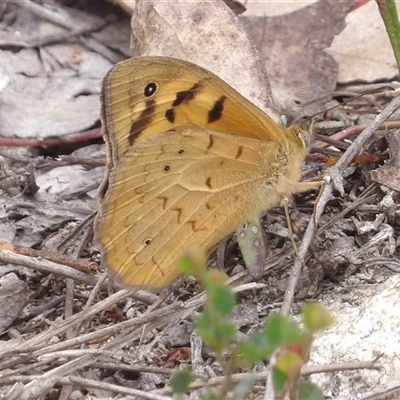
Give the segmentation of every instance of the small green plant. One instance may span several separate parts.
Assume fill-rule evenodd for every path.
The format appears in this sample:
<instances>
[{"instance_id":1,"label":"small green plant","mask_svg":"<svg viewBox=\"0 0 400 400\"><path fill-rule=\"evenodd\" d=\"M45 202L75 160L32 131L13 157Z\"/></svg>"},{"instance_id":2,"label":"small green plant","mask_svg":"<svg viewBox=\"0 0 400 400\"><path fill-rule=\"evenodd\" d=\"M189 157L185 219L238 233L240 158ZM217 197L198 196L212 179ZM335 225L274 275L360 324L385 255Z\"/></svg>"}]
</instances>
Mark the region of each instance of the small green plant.
<instances>
[{"instance_id":1,"label":"small green plant","mask_svg":"<svg viewBox=\"0 0 400 400\"><path fill-rule=\"evenodd\" d=\"M319 388L308 382L303 382L301 378L301 368L308 360L313 337L316 332L325 328L333 322L333 317L321 306L317 303L309 303L304 306L301 314L302 326L293 320L278 314L273 314L266 319L261 330L252 333L243 341L234 341L238 331L234 324L230 322L229 317L236 303L233 291L226 283L226 277L222 272L206 269L205 257L194 250L185 254L180 261L180 267L183 272L195 276L202 285L207 297L207 303L195 322L195 328L205 344L215 352L216 359L224 370L225 374L224 384L217 388L207 388L207 393L203 400L219 400L226 399L229 392L234 399L241 399L250 393L254 384L254 380L250 373L237 383L232 380L233 374L239 370L252 367L255 363L267 360L275 353L275 362L272 368L272 379L276 400L281 400L287 396L292 400L322 400L322 393ZM189 371L178 371L172 375L170 383L175 393L182 394L189 391L193 376ZM230 354L228 359L225 354Z\"/></svg>"}]
</instances>

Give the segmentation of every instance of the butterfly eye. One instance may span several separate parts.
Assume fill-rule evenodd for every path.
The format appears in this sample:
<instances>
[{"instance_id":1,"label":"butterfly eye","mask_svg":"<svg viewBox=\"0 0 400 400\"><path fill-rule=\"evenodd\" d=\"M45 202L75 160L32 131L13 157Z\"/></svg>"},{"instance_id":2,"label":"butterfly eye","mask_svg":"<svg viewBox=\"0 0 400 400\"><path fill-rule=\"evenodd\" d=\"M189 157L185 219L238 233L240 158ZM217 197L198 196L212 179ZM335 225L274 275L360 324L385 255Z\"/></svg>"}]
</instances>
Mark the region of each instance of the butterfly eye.
<instances>
[{"instance_id":1,"label":"butterfly eye","mask_svg":"<svg viewBox=\"0 0 400 400\"><path fill-rule=\"evenodd\" d=\"M147 84L144 89L144 93L145 97L151 97L157 90L157 84L153 82L151 82Z\"/></svg>"},{"instance_id":2,"label":"butterfly eye","mask_svg":"<svg viewBox=\"0 0 400 400\"><path fill-rule=\"evenodd\" d=\"M299 139L303 142L305 147L311 146L310 145L312 141L313 139L312 133L311 135L310 131L304 130L300 130L299 133Z\"/></svg>"},{"instance_id":3,"label":"butterfly eye","mask_svg":"<svg viewBox=\"0 0 400 400\"><path fill-rule=\"evenodd\" d=\"M151 238L145 238L143 241L144 246L147 246L151 244L152 240Z\"/></svg>"},{"instance_id":4,"label":"butterfly eye","mask_svg":"<svg viewBox=\"0 0 400 400\"><path fill-rule=\"evenodd\" d=\"M181 148L180 150L179 148L178 154L180 155L184 153L185 151L185 149Z\"/></svg>"},{"instance_id":5,"label":"butterfly eye","mask_svg":"<svg viewBox=\"0 0 400 400\"><path fill-rule=\"evenodd\" d=\"M164 171L167 172L168 172L171 168L169 164L168 164L164 166Z\"/></svg>"}]
</instances>

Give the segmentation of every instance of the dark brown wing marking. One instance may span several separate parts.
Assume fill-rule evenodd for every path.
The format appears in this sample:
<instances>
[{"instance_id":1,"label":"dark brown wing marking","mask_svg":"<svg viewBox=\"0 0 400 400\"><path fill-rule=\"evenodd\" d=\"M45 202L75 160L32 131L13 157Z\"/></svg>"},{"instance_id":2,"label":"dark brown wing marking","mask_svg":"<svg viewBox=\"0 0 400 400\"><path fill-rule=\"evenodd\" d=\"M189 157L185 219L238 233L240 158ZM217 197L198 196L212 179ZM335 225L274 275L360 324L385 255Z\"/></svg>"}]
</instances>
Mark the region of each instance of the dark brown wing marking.
<instances>
[{"instance_id":1,"label":"dark brown wing marking","mask_svg":"<svg viewBox=\"0 0 400 400\"><path fill-rule=\"evenodd\" d=\"M240 157L242 154L243 150L243 146L239 146L237 152L236 157L235 155L235 159L241 158Z\"/></svg>"},{"instance_id":2,"label":"dark brown wing marking","mask_svg":"<svg viewBox=\"0 0 400 400\"><path fill-rule=\"evenodd\" d=\"M199 222L196 220L188 220L190 221L185 222L190 225L192 230L194 231L192 232L204 231L207 229L204 227L198 227L195 225Z\"/></svg>"},{"instance_id":3,"label":"dark brown wing marking","mask_svg":"<svg viewBox=\"0 0 400 400\"><path fill-rule=\"evenodd\" d=\"M208 113L208 118L207 122L210 124L219 120L222 116L223 111L224 107L224 103L226 99L226 96L221 96L214 104L212 108Z\"/></svg>"},{"instance_id":4,"label":"dark brown wing marking","mask_svg":"<svg viewBox=\"0 0 400 400\"><path fill-rule=\"evenodd\" d=\"M176 211L178 214L177 218L177 222L180 224L181 223L180 219L181 219L182 212L182 208L178 207L174 208L173 207L172 211Z\"/></svg>"},{"instance_id":5,"label":"dark brown wing marking","mask_svg":"<svg viewBox=\"0 0 400 400\"><path fill-rule=\"evenodd\" d=\"M173 108L169 108L165 113L165 116L168 121L172 124L175 122L175 110Z\"/></svg>"},{"instance_id":6,"label":"dark brown wing marking","mask_svg":"<svg viewBox=\"0 0 400 400\"><path fill-rule=\"evenodd\" d=\"M141 133L152 121L155 109L156 103L154 99L145 101L145 106L144 110L140 114L138 119L132 123L130 133L128 137L129 142L130 146L134 144L137 138Z\"/></svg>"},{"instance_id":7,"label":"dark brown wing marking","mask_svg":"<svg viewBox=\"0 0 400 400\"><path fill-rule=\"evenodd\" d=\"M153 257L152 255L151 260L154 266L156 266L156 267L162 276L165 277L165 274L162 268L160 268L159 263L156 261L154 255Z\"/></svg>"},{"instance_id":8,"label":"dark brown wing marking","mask_svg":"<svg viewBox=\"0 0 400 400\"><path fill-rule=\"evenodd\" d=\"M196 82L190 89L182 91L176 93L176 97L172 104L172 108L178 106L184 102L187 102L193 100L198 93L204 86L202 82Z\"/></svg>"},{"instance_id":9,"label":"dark brown wing marking","mask_svg":"<svg viewBox=\"0 0 400 400\"><path fill-rule=\"evenodd\" d=\"M156 199L162 200L163 204L162 202L162 205L164 211L166 209L166 205L168 201L168 197L163 196L159 196L155 198L158 198Z\"/></svg>"},{"instance_id":10,"label":"dark brown wing marking","mask_svg":"<svg viewBox=\"0 0 400 400\"><path fill-rule=\"evenodd\" d=\"M209 143L207 147L207 150L211 149L213 147L214 143L214 138L212 134L210 135L209 136Z\"/></svg>"}]
</instances>

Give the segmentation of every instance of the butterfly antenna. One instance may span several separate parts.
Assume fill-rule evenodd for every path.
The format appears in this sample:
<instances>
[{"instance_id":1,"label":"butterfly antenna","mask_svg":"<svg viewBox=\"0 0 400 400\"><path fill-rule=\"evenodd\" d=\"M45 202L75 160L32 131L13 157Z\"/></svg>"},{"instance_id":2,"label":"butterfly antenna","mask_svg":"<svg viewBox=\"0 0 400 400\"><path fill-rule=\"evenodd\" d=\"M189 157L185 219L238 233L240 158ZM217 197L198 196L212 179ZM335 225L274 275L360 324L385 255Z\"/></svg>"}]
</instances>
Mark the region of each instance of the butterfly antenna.
<instances>
[{"instance_id":1,"label":"butterfly antenna","mask_svg":"<svg viewBox=\"0 0 400 400\"><path fill-rule=\"evenodd\" d=\"M304 115L303 114L304 108L305 86L306 87L307 78L309 74L310 56L311 43L311 39L309 36L308 41L307 48L305 65L303 77L302 82L302 86L300 100L300 116Z\"/></svg>"},{"instance_id":2,"label":"butterfly antenna","mask_svg":"<svg viewBox=\"0 0 400 400\"><path fill-rule=\"evenodd\" d=\"M384 85L376 88L374 88L359 94L355 96L350 97L342 102L342 103L335 105L329 108L324 111L320 111L316 113L309 117L309 118L313 119L314 118L318 115L326 113L340 107L348 104L352 101L356 100L365 96L368 95L381 92L384 89L395 91L395 90L392 86L388 85ZM310 104L311 102L321 100L326 97L322 97L311 101ZM332 96L335 97L335 92ZM340 95L336 95L338 98L339 96Z\"/></svg>"}]
</instances>

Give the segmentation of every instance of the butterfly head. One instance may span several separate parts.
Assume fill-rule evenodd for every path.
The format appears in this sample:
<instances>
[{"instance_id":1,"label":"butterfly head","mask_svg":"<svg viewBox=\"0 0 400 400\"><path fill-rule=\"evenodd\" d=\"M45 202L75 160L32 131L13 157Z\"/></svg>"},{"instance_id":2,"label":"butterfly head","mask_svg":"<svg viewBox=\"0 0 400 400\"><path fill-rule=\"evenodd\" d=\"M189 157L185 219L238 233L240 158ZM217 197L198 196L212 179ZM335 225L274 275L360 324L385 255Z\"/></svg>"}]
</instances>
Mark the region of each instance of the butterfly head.
<instances>
[{"instance_id":1,"label":"butterfly head","mask_svg":"<svg viewBox=\"0 0 400 400\"><path fill-rule=\"evenodd\" d=\"M309 147L312 142L313 138L312 131L312 122L304 122L306 123L296 124L291 126L285 131L287 140L289 147L296 149L297 148L301 149L305 149Z\"/></svg>"}]
</instances>

